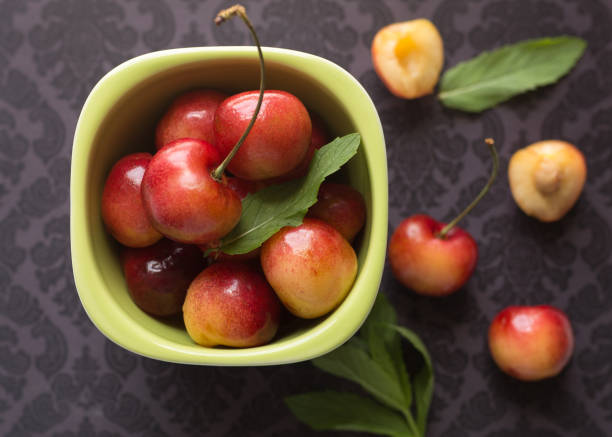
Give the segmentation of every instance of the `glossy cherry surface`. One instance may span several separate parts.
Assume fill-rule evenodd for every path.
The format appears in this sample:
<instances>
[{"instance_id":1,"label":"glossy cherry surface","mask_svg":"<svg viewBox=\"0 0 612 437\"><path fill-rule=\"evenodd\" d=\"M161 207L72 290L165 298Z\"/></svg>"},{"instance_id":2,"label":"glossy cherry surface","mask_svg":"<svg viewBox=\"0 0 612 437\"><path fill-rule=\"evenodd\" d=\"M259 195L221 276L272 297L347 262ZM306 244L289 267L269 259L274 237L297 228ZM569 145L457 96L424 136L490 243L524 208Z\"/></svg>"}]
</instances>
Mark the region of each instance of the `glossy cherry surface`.
<instances>
[{"instance_id":1,"label":"glossy cherry surface","mask_svg":"<svg viewBox=\"0 0 612 437\"><path fill-rule=\"evenodd\" d=\"M264 96L260 111L251 131L228 167L229 171L236 176L250 180L265 180L283 175L295 168L305 157L311 141L312 126L308 112L300 100L293 95L284 91L266 90ZM216 111L214 125L216 145L225 157L243 134L253 115L260 91L249 91L234 95L222 102Z\"/></svg>"},{"instance_id":2,"label":"glossy cherry surface","mask_svg":"<svg viewBox=\"0 0 612 437\"><path fill-rule=\"evenodd\" d=\"M214 90L205 89L189 91L175 98L156 126L155 139L155 145L158 150L168 143L181 138L190 138L204 140L214 145L214 135L213 124L215 112L220 103L226 98L227 94Z\"/></svg>"},{"instance_id":3,"label":"glossy cherry surface","mask_svg":"<svg viewBox=\"0 0 612 437\"><path fill-rule=\"evenodd\" d=\"M206 346L222 345L236 347L249 347L264 344L271 340L275 334L279 325L281 308L280 302L260 271L248 263L226 261L213 264L197 276L190 286L183 307L185 325L190 336L196 343Z\"/></svg>"},{"instance_id":4,"label":"glossy cherry surface","mask_svg":"<svg viewBox=\"0 0 612 437\"><path fill-rule=\"evenodd\" d=\"M200 250L197 246L181 244L167 239L163 239L154 245L144 248L125 248L122 252L121 257L122 265L129 292L136 305L146 312L158 316L168 316L180 313L187 290L191 282L206 266L204 258Z\"/></svg>"},{"instance_id":5,"label":"glossy cherry surface","mask_svg":"<svg viewBox=\"0 0 612 437\"><path fill-rule=\"evenodd\" d=\"M560 310L549 305L539 305L535 306L510 306L499 312L490 325L488 338L491 355L498 366L506 373L518 379L529 381L535 381L557 375L567 364L573 352L574 346L574 337L570 322L565 314Z\"/></svg>"},{"instance_id":6,"label":"glossy cherry surface","mask_svg":"<svg viewBox=\"0 0 612 437\"><path fill-rule=\"evenodd\" d=\"M156 153L145 173L142 184L142 196L146 210L155 228L167 237L176 241L193 244L204 244L217 240L229 232L238 222L241 212L241 204L239 196L223 181L216 181L211 174L220 161L220 157L216 148L207 142L191 139L182 139L169 143Z\"/></svg>"},{"instance_id":7,"label":"glossy cherry surface","mask_svg":"<svg viewBox=\"0 0 612 437\"><path fill-rule=\"evenodd\" d=\"M420 294L432 296L442 296L450 294L462 287L472 274L477 263L478 249L475 241L466 231L454 226L443 239L438 235L445 225L428 216L419 214L410 217L401 222L394 232L391 238L388 251L390 264L395 277L405 286Z\"/></svg>"},{"instance_id":8,"label":"glossy cherry surface","mask_svg":"<svg viewBox=\"0 0 612 437\"><path fill-rule=\"evenodd\" d=\"M152 158L149 153L134 153L121 158L112 168L105 182L102 196L101 207L102 218L107 228L114 238L124 245L131 247L144 247L152 244L161 239L162 235L154 228L147 215L141 199L141 185L144 174Z\"/></svg>"}]
</instances>

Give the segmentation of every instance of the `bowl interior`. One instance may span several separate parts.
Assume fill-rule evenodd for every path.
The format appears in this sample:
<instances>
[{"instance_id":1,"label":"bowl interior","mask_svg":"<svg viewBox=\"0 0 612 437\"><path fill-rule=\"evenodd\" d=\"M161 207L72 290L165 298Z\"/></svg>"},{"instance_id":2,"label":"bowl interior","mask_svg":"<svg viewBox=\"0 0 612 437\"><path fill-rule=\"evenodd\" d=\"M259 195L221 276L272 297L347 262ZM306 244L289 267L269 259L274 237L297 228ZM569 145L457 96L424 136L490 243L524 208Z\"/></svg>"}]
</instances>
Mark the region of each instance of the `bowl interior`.
<instances>
[{"instance_id":1,"label":"bowl interior","mask_svg":"<svg viewBox=\"0 0 612 437\"><path fill-rule=\"evenodd\" d=\"M207 364L273 364L307 359L330 350L348 339L365 319L376 295L381 276L386 241L387 181L384 142L378 116L366 93L352 77L335 65L316 57L289 51L265 49L267 88L286 90L300 98L308 109L322 116L334 137L358 131L363 136L358 154L335 176L344 179L364 195L368 211L367 223L357 247L360 270L355 286L343 304L329 316L309 321L294 321L283 325L274 341L266 346L244 349L204 348L194 344L185 331L181 318L163 319L152 317L141 311L129 298L118 256L119 246L105 231L100 212L100 200L105 179L113 164L128 153L146 151L154 153L153 133L157 122L172 99L186 90L202 87L218 89L231 93L258 88L259 66L254 49L242 47L222 50L210 48L175 50L150 54L127 62L106 75L93 90L82 111L74 141L71 183L71 233L74 273L80 297L88 314L97 327L113 341L137 353L168 361ZM324 80L318 71L323 66L338 77ZM367 110L355 111L355 105L361 105Z\"/></svg>"}]
</instances>

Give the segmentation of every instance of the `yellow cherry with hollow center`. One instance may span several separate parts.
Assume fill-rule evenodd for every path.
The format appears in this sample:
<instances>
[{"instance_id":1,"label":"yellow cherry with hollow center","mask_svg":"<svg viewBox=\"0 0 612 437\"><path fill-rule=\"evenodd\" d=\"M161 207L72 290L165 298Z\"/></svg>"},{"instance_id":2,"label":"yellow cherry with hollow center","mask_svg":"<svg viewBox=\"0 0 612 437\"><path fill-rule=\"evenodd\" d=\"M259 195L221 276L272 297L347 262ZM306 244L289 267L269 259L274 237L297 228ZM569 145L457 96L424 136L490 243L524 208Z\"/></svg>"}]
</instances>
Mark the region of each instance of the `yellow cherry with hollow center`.
<instances>
[{"instance_id":1,"label":"yellow cherry with hollow center","mask_svg":"<svg viewBox=\"0 0 612 437\"><path fill-rule=\"evenodd\" d=\"M392 94L399 97L409 99L417 98L432 93L434 88L438 81L443 64L444 58L442 38L434 24L427 19L416 19L414 20L391 24L380 29L375 36L372 43L371 52L374 67L378 75Z\"/></svg>"},{"instance_id":2,"label":"yellow cherry with hollow center","mask_svg":"<svg viewBox=\"0 0 612 437\"><path fill-rule=\"evenodd\" d=\"M558 140L546 140L537 142L515 152L511 157L508 168L508 174L511 192L517 204L527 215L532 216L543 222L552 222L560 219L573 207L581 193L585 184L587 171L585 159L581 151L573 145L567 142Z\"/></svg>"}]
</instances>

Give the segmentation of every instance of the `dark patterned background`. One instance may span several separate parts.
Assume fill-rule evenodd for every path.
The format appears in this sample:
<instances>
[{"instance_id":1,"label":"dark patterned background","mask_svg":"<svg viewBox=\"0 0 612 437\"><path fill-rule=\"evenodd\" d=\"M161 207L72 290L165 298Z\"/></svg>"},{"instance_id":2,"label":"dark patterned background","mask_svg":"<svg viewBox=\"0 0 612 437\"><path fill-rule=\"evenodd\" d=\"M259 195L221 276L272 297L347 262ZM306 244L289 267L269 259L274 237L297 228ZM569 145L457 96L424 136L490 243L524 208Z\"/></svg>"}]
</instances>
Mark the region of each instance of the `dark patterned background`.
<instances>
[{"instance_id":1,"label":"dark patterned background","mask_svg":"<svg viewBox=\"0 0 612 437\"><path fill-rule=\"evenodd\" d=\"M575 143L585 152L589 171L586 188L576 207L560 223L544 225L524 216L513 203L504 171L492 192L463 224L479 242L481 253L476 274L462 292L443 300L422 299L399 287L386 268L382 286L398 310L402 322L422 335L434 357L437 381L429 435L451 437L565 436L598 437L612 435L612 259L612 3L608 0L263 0L245 2L265 45L299 49L329 58L352 72L369 91L379 111L386 135L389 169L391 230L407 215L422 211L444 220L462 208L484 183L490 162L481 138L493 136L501 150L503 170L512 151L537 140L554 137ZM249 43L248 35L237 21L215 29L211 17L231 2L219 0L0 0L0 435L5 436L300 436L313 434L290 415L281 400L288 394L327 387L349 387L313 369L309 363L265 368L217 368L174 365L138 357L111 344L88 322L74 289L69 254L68 184L71 144L78 113L90 89L103 74L122 61L139 54L169 47ZM439 27L445 42L446 67L501 44L532 37L569 33L587 39L589 47L576 69L562 81L475 117L443 109L433 97L407 103L391 96L375 76L368 49L375 31L387 23L419 17L429 18ZM493 365L484 342L488 324L497 311L511 303L552 303L571 316L577 339L574 358L560 378L534 384L518 383L502 375Z\"/></svg>"}]
</instances>

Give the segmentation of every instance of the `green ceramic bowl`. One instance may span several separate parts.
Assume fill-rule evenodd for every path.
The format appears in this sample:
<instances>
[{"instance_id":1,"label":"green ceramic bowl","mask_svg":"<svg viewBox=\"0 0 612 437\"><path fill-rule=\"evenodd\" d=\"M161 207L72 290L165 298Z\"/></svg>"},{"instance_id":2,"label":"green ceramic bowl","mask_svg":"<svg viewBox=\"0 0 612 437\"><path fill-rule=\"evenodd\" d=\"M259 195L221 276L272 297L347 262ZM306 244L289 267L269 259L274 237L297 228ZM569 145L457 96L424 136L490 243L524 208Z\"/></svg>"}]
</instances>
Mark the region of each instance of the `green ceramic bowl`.
<instances>
[{"instance_id":1,"label":"green ceramic bowl","mask_svg":"<svg viewBox=\"0 0 612 437\"><path fill-rule=\"evenodd\" d=\"M206 47L162 51L139 56L118 66L100 80L85 102L77 124L73 145L71 171L71 247L74 278L81 301L90 318L100 331L117 344L137 354L170 362L209 365L266 365L288 363L310 359L333 350L351 337L367 317L377 294L383 270L387 240L388 184L384 137L377 111L365 90L349 73L330 61L301 52L271 48L264 49L267 77L267 88L287 90L300 98L308 108L321 115L336 136L358 131L363 139L359 152L342 170L343 176L365 196L368 212L365 230L358 246L359 272L352 290L342 304L332 313L319 319L282 326L276 338L267 345L245 349L207 348L195 344L187 334L180 318L164 320L149 316L136 307L128 295L118 256L118 246L106 232L101 218L100 203L105 178L113 164L125 154L140 151L154 151L153 136L155 124L173 97L189 89L207 87L233 92L258 88L259 70L256 50L252 47Z\"/></svg>"}]
</instances>

